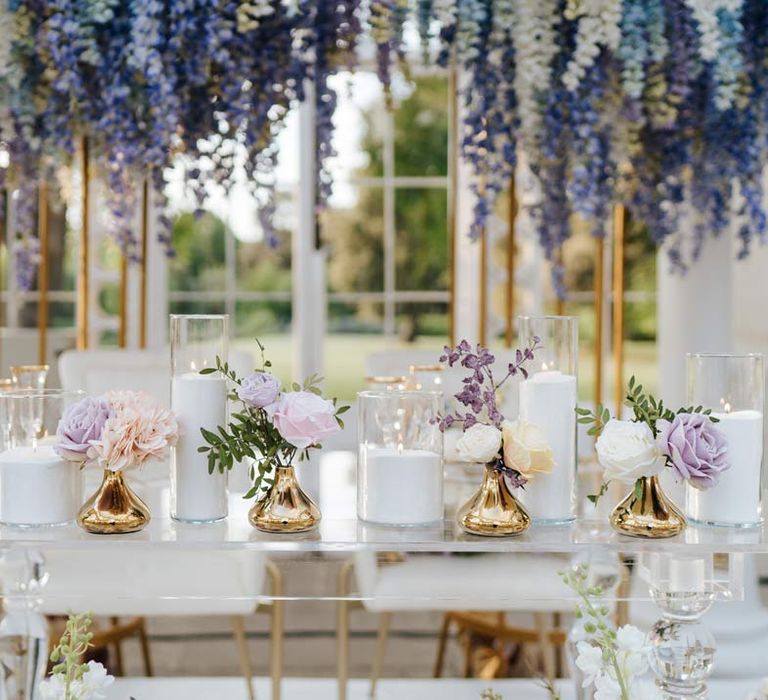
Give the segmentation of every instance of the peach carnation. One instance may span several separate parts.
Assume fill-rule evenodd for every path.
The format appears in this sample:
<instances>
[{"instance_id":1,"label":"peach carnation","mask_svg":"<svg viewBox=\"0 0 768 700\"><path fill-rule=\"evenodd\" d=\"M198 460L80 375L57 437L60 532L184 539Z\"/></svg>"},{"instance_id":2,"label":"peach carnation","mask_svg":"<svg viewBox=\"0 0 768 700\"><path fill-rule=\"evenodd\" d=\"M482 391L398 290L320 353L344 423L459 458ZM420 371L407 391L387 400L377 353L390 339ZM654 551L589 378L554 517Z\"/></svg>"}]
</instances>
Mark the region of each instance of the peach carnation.
<instances>
[{"instance_id":1,"label":"peach carnation","mask_svg":"<svg viewBox=\"0 0 768 700\"><path fill-rule=\"evenodd\" d=\"M89 460L111 471L116 471L133 467L141 467L149 461L166 459L171 446L175 445L178 437L178 426L174 414L144 392L122 391L107 392L105 397L111 408L110 416L105 423L100 439L92 442L88 452Z\"/></svg>"}]
</instances>

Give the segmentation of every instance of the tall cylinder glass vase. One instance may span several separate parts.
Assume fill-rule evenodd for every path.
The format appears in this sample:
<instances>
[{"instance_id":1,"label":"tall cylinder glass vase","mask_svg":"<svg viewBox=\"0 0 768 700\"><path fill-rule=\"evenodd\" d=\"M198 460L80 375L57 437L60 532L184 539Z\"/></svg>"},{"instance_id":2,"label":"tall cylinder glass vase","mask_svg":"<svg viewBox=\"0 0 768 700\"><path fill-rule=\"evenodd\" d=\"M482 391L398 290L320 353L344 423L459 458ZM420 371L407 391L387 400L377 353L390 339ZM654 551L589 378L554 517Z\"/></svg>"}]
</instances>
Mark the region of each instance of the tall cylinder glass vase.
<instances>
[{"instance_id":1,"label":"tall cylinder glass vase","mask_svg":"<svg viewBox=\"0 0 768 700\"><path fill-rule=\"evenodd\" d=\"M0 676L0 697L16 700L36 700L40 697L39 686L46 674L48 659L48 625L46 619L40 612L40 597L47 578L43 568L43 558L38 552L26 550L9 550L4 552L0 558L0 585L3 591L3 610L0 622L0 665L2 669Z\"/></svg>"},{"instance_id":2,"label":"tall cylinder glass vase","mask_svg":"<svg viewBox=\"0 0 768 700\"><path fill-rule=\"evenodd\" d=\"M686 514L694 523L730 527L755 527L762 523L762 477L764 393L764 369L763 356L759 354L736 355L728 354L690 354L687 359L688 395L689 404L712 410L711 416L718 420L716 426L726 437L730 468L722 473L716 485L705 490L694 487L690 481L686 483L685 508Z\"/></svg>"},{"instance_id":3,"label":"tall cylinder glass vase","mask_svg":"<svg viewBox=\"0 0 768 700\"><path fill-rule=\"evenodd\" d=\"M541 347L535 354L535 358L528 369L529 375L521 381L519 399L519 420L539 427L546 437L554 461L551 473L537 475L525 488L521 499L536 524L563 524L576 518L576 476L577 458L576 429L578 330L577 318L568 316L519 317L519 343L521 347L530 344L534 338L539 338Z\"/></svg>"},{"instance_id":4,"label":"tall cylinder glass vase","mask_svg":"<svg viewBox=\"0 0 768 700\"><path fill-rule=\"evenodd\" d=\"M207 456L198 452L198 448L206 444L201 432L203 428L215 433L218 426L225 426L227 422L227 380L221 373L201 374L200 370L216 367L217 359L224 365L228 358L229 319L228 315L170 315L171 356L171 406L177 417L180 433L177 445L171 450L171 516L176 520L195 523L215 522L226 518L228 511L227 475L218 471L209 474Z\"/></svg>"}]
</instances>

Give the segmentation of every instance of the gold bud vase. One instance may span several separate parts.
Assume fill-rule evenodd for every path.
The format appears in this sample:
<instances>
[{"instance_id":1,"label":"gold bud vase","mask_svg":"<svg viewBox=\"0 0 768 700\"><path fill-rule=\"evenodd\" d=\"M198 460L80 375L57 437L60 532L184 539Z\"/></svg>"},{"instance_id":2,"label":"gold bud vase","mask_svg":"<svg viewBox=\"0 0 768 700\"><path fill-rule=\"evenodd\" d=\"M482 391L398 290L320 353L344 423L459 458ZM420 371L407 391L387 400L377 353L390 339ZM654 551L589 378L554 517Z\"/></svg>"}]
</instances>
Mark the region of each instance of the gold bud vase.
<instances>
[{"instance_id":1,"label":"gold bud vase","mask_svg":"<svg viewBox=\"0 0 768 700\"><path fill-rule=\"evenodd\" d=\"M295 533L307 531L315 527L321 521L321 512L309 496L300 488L293 466L278 467L274 484L267 495L253 506L249 513L249 523L261 531L272 533Z\"/></svg>"},{"instance_id":2,"label":"gold bud vase","mask_svg":"<svg viewBox=\"0 0 768 700\"><path fill-rule=\"evenodd\" d=\"M125 481L123 471L112 471L105 468L102 483L96 493L87 500L80 510L77 519L79 526L91 534L123 534L142 530L150 522L150 512L148 506L131 489Z\"/></svg>"},{"instance_id":3,"label":"gold bud vase","mask_svg":"<svg viewBox=\"0 0 768 700\"><path fill-rule=\"evenodd\" d=\"M524 507L519 503L509 488L503 473L486 464L482 483L475 495L460 508L457 514L457 522L465 532L475 535L500 537L520 535L528 529L531 519Z\"/></svg>"},{"instance_id":4,"label":"gold bud vase","mask_svg":"<svg viewBox=\"0 0 768 700\"><path fill-rule=\"evenodd\" d=\"M629 495L615 507L610 517L611 526L620 533L631 536L656 539L672 537L683 531L687 525L686 518L673 502L665 495L657 476L641 478L641 485L635 487Z\"/></svg>"}]
</instances>

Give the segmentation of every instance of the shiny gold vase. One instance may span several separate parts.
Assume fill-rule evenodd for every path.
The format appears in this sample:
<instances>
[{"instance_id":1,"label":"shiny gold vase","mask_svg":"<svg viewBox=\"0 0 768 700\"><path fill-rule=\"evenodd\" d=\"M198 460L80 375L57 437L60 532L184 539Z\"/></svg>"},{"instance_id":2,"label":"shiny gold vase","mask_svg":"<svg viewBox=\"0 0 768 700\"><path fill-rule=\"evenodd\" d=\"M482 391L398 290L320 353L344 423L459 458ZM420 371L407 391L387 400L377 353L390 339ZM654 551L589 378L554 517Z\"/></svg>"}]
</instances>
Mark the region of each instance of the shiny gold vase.
<instances>
[{"instance_id":1,"label":"shiny gold vase","mask_svg":"<svg viewBox=\"0 0 768 700\"><path fill-rule=\"evenodd\" d=\"M491 465L486 465L482 484L476 493L457 513L457 522L465 532L476 535L501 537L520 535L530 527L531 518L525 509L517 500L509 488L502 472L495 469Z\"/></svg>"},{"instance_id":2,"label":"shiny gold vase","mask_svg":"<svg viewBox=\"0 0 768 700\"><path fill-rule=\"evenodd\" d=\"M616 506L610 517L611 526L620 533L631 536L649 538L662 538L673 537L684 530L687 523L684 515L662 490L657 476L643 478L627 497Z\"/></svg>"},{"instance_id":3,"label":"shiny gold vase","mask_svg":"<svg viewBox=\"0 0 768 700\"><path fill-rule=\"evenodd\" d=\"M77 518L78 525L88 532L96 534L123 534L142 530L150 522L150 512L148 506L131 489L125 481L123 471L113 471L105 469L102 483L97 491L81 508Z\"/></svg>"},{"instance_id":4,"label":"shiny gold vase","mask_svg":"<svg viewBox=\"0 0 768 700\"><path fill-rule=\"evenodd\" d=\"M249 522L257 529L272 533L294 533L306 531L315 527L321 521L321 513L315 502L300 488L293 466L278 467L274 485L266 496L255 504L249 513Z\"/></svg>"}]
</instances>

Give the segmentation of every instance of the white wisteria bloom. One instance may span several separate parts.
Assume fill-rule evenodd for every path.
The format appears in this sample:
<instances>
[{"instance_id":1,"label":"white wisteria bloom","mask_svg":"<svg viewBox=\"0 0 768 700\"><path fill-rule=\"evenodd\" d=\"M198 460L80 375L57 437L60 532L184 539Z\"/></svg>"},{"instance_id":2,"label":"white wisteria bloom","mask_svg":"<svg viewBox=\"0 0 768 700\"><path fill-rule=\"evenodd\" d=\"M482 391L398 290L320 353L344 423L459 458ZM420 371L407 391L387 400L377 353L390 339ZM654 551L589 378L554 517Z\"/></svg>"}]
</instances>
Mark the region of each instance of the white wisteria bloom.
<instances>
[{"instance_id":1,"label":"white wisteria bloom","mask_svg":"<svg viewBox=\"0 0 768 700\"><path fill-rule=\"evenodd\" d=\"M243 32L249 31L258 28L262 20L275 12L274 8L270 0L243 0L237 7L236 14L238 31Z\"/></svg>"},{"instance_id":2,"label":"white wisteria bloom","mask_svg":"<svg viewBox=\"0 0 768 700\"><path fill-rule=\"evenodd\" d=\"M699 53L704 61L712 61L717 57L721 46L721 34L717 15L720 10L726 10L734 13L740 11L744 0L686 0L686 3L691 10L694 18L698 24L700 39Z\"/></svg>"},{"instance_id":3,"label":"white wisteria bloom","mask_svg":"<svg viewBox=\"0 0 768 700\"><path fill-rule=\"evenodd\" d=\"M513 37L517 66L515 73L515 83L521 127L519 131L523 138L534 138L539 130L540 115L537 96L547 91L550 86L552 78L551 64L559 49L556 40L556 28L560 20L560 13L558 9L558 0L519 0L515 5L515 21L513 27Z\"/></svg>"},{"instance_id":4,"label":"white wisteria bloom","mask_svg":"<svg viewBox=\"0 0 768 700\"><path fill-rule=\"evenodd\" d=\"M603 46L615 52L621 39L620 22L622 13L621 0L569 0L565 13L566 20L578 20L578 25L575 50L562 78L565 85L570 91L575 91L586 74L587 69L593 65Z\"/></svg>"}]
</instances>

